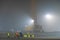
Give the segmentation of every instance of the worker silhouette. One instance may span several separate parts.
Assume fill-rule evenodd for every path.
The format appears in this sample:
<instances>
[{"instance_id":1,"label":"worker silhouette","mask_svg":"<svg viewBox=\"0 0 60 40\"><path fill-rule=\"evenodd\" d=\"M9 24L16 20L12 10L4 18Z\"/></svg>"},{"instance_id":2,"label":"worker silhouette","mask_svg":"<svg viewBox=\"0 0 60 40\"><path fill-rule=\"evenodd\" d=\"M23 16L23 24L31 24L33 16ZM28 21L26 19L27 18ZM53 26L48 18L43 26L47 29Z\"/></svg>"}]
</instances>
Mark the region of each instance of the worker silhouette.
<instances>
[{"instance_id":1,"label":"worker silhouette","mask_svg":"<svg viewBox=\"0 0 60 40\"><path fill-rule=\"evenodd\" d=\"M20 33L20 37L23 37L23 33L21 31Z\"/></svg>"},{"instance_id":2,"label":"worker silhouette","mask_svg":"<svg viewBox=\"0 0 60 40\"><path fill-rule=\"evenodd\" d=\"M10 37L10 33L8 31L8 39Z\"/></svg>"}]
</instances>

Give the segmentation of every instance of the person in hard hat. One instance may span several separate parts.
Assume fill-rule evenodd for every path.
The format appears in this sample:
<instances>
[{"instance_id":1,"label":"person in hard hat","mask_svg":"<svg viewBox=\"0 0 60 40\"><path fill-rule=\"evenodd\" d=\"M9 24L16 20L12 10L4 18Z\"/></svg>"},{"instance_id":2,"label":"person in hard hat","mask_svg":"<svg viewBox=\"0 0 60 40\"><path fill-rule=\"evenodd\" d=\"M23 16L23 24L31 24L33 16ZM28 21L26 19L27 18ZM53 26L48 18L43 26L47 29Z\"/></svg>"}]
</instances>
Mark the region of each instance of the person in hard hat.
<instances>
[{"instance_id":1,"label":"person in hard hat","mask_svg":"<svg viewBox=\"0 0 60 40\"><path fill-rule=\"evenodd\" d=\"M6 34L9 36L7 37L10 37L10 33Z\"/></svg>"}]
</instances>

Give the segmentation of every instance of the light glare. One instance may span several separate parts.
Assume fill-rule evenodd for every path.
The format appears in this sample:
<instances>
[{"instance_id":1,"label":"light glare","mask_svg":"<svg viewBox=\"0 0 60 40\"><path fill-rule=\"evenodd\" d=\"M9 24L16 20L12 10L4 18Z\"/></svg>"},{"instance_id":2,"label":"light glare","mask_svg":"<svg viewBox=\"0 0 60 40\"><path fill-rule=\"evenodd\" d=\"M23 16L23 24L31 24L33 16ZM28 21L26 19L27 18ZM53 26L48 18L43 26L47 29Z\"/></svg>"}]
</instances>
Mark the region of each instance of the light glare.
<instances>
[{"instance_id":1,"label":"light glare","mask_svg":"<svg viewBox=\"0 0 60 40\"><path fill-rule=\"evenodd\" d=\"M53 17L49 14L47 14L46 17L47 19L51 19Z\"/></svg>"},{"instance_id":2,"label":"light glare","mask_svg":"<svg viewBox=\"0 0 60 40\"><path fill-rule=\"evenodd\" d=\"M31 20L32 23L34 23L34 20Z\"/></svg>"}]
</instances>

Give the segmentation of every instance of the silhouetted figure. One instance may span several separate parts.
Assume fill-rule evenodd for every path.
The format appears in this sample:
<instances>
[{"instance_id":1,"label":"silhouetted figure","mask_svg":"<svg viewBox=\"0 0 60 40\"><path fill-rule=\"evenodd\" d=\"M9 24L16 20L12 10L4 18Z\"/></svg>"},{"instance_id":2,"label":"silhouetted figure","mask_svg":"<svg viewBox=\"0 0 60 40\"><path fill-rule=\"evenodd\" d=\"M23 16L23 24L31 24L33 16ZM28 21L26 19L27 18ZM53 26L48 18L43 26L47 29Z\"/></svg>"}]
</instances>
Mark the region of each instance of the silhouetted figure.
<instances>
[{"instance_id":1,"label":"silhouetted figure","mask_svg":"<svg viewBox=\"0 0 60 40\"><path fill-rule=\"evenodd\" d=\"M20 37L23 37L23 33L21 31L20 33Z\"/></svg>"}]
</instances>

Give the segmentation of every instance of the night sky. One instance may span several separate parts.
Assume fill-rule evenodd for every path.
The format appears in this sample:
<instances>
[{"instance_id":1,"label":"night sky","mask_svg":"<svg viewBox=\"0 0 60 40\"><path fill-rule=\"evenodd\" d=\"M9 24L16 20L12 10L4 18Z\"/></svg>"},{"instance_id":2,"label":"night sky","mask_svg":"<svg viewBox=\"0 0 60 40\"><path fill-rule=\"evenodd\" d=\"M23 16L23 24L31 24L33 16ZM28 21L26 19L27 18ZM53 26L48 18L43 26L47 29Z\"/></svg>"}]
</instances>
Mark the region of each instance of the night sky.
<instances>
[{"instance_id":1,"label":"night sky","mask_svg":"<svg viewBox=\"0 0 60 40\"><path fill-rule=\"evenodd\" d=\"M31 5L31 0L0 0L0 31L5 31L3 32L8 31L23 31L25 26L25 25L29 25L29 20L33 18L31 18L32 11L31 13L32 9L32 5L31 7L32 3ZM60 31L60 0L35 0L36 2L35 7L36 11L35 11L37 15L37 23L40 25L42 25L44 31L48 32L59 31ZM53 21L52 19L50 23L50 20L47 21L44 16L47 14L48 14L48 13L54 16Z\"/></svg>"},{"instance_id":2,"label":"night sky","mask_svg":"<svg viewBox=\"0 0 60 40\"><path fill-rule=\"evenodd\" d=\"M28 21L27 20L29 19L29 14L28 13L30 13L30 5L32 5L30 4L30 0L28 1L28 0L0 0L0 31L4 31L5 32L5 31L16 31L17 30L19 31L24 29L24 26L29 23L27 23ZM27 21L27 22L26 21Z\"/></svg>"},{"instance_id":3,"label":"night sky","mask_svg":"<svg viewBox=\"0 0 60 40\"><path fill-rule=\"evenodd\" d=\"M60 0L38 0L37 3L38 1L37 6L37 14L38 12L37 19L38 17L37 22L39 25L42 25L44 31L47 32L53 32L60 31ZM53 16L54 17L50 20L46 19L45 16L46 15L49 14Z\"/></svg>"}]
</instances>

